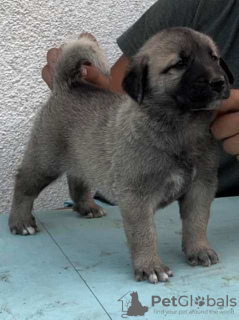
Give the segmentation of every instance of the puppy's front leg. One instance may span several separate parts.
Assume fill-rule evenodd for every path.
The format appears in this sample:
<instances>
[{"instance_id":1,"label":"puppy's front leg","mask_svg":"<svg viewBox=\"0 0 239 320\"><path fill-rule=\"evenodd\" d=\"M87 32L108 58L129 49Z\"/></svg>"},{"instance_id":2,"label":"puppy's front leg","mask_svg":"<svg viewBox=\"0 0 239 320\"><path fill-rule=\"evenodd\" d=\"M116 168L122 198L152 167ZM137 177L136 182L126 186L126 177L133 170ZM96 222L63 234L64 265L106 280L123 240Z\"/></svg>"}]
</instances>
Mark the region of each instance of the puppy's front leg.
<instances>
[{"instance_id":1,"label":"puppy's front leg","mask_svg":"<svg viewBox=\"0 0 239 320\"><path fill-rule=\"evenodd\" d=\"M181 218L182 218L183 230L183 237L182 246L188 261L193 266L200 265L205 266L209 266L218 262L218 257L215 251L210 246L207 239L206 233L210 212L211 201L214 199L217 182L217 178L211 180L211 182L199 180L195 180L189 190L179 201Z\"/></svg>"},{"instance_id":2,"label":"puppy's front leg","mask_svg":"<svg viewBox=\"0 0 239 320\"><path fill-rule=\"evenodd\" d=\"M120 208L123 219L124 227L130 248L136 281L147 279L152 283L156 283L159 281L167 281L169 277L173 275L171 269L162 263L158 254L158 245L157 234L154 219L154 211L151 204L140 201L135 201L132 199L120 202Z\"/></svg>"}]
</instances>

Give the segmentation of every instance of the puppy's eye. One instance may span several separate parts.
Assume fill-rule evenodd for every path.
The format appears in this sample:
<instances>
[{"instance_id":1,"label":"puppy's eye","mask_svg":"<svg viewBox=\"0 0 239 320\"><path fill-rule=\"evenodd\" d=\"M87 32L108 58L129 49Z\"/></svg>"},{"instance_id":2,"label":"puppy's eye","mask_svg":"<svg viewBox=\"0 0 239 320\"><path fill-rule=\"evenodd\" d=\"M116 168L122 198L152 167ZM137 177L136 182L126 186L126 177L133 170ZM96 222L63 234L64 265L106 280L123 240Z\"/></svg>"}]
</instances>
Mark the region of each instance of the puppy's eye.
<instances>
[{"instance_id":1,"label":"puppy's eye","mask_svg":"<svg viewBox=\"0 0 239 320\"><path fill-rule=\"evenodd\" d=\"M182 60L181 60L177 62L178 63L174 65L174 68L179 69L184 69L182 68L186 67L186 63Z\"/></svg>"},{"instance_id":2,"label":"puppy's eye","mask_svg":"<svg viewBox=\"0 0 239 320\"><path fill-rule=\"evenodd\" d=\"M164 69L162 73L166 74L167 73L171 70L173 69L180 70L184 69L187 65L187 63L183 60L181 60L176 63L170 66L169 66L165 69Z\"/></svg>"},{"instance_id":3,"label":"puppy's eye","mask_svg":"<svg viewBox=\"0 0 239 320\"><path fill-rule=\"evenodd\" d=\"M220 59L216 56L212 54L212 56L211 54L212 60L217 61Z\"/></svg>"}]
</instances>

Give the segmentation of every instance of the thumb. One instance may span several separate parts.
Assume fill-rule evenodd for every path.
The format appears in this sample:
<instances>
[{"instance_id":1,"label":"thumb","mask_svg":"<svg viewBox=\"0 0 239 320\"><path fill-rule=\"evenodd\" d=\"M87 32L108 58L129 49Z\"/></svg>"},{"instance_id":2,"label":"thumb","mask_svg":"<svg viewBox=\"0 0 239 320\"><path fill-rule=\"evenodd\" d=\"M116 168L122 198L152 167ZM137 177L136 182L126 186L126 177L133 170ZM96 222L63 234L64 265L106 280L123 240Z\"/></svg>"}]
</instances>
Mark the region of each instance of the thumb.
<instances>
[{"instance_id":1,"label":"thumb","mask_svg":"<svg viewBox=\"0 0 239 320\"><path fill-rule=\"evenodd\" d=\"M238 90L232 89L231 90L231 94L229 98L229 99L223 101L220 107L217 112L217 117L221 116L225 114L234 112L239 111L238 102Z\"/></svg>"},{"instance_id":2,"label":"thumb","mask_svg":"<svg viewBox=\"0 0 239 320\"><path fill-rule=\"evenodd\" d=\"M107 90L110 90L111 80L111 78L102 73L100 70L93 66L86 66L84 65L82 72L83 76L86 81L94 84Z\"/></svg>"}]
</instances>

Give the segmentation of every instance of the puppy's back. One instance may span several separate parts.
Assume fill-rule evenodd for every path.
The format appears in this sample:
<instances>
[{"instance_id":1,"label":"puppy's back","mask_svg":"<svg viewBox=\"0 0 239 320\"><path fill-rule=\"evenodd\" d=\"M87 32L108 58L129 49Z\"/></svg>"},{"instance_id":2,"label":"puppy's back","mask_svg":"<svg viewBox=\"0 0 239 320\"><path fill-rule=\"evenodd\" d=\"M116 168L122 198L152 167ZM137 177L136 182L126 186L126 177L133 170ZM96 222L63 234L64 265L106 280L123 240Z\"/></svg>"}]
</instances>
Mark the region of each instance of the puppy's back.
<instances>
[{"instance_id":1,"label":"puppy's back","mask_svg":"<svg viewBox=\"0 0 239 320\"><path fill-rule=\"evenodd\" d=\"M87 82L83 79L81 71L84 64L89 63L95 66L105 73L109 72L108 66L102 52L97 43L92 42L87 39L78 39L65 46L63 49L55 67L54 74L53 91L47 103L41 110L37 118L33 129L37 134L42 136L42 144L49 144L49 151L57 146L57 153L63 155L62 162L74 169L76 163L80 163L85 175L96 185L100 180L104 184L108 184L105 180L105 174L111 170L111 161L114 145L115 127L115 123L118 111L123 102L128 99L126 95L117 94L101 88ZM97 174L92 175L92 166L97 169ZM77 166L76 172L80 170ZM105 155L102 158L98 155ZM113 185L111 181L109 185Z\"/></svg>"}]
</instances>

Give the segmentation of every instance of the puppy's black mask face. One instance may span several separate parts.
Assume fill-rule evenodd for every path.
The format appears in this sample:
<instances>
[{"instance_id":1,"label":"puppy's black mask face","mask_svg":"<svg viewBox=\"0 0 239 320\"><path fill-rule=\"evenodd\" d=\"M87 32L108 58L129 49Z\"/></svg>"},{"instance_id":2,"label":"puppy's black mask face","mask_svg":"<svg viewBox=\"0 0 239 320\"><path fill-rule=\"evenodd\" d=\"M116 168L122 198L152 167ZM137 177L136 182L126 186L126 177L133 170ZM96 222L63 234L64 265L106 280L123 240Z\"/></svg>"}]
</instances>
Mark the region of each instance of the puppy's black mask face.
<instances>
[{"instance_id":1,"label":"puppy's black mask face","mask_svg":"<svg viewBox=\"0 0 239 320\"><path fill-rule=\"evenodd\" d=\"M185 110L212 110L216 108L221 100L229 98L230 94L230 86L234 81L232 74L224 60L207 48L207 50L202 50L197 54L185 55L185 53L181 51L179 62L172 67L182 74L181 79L178 83L178 85L173 96L179 107Z\"/></svg>"},{"instance_id":2,"label":"puppy's black mask face","mask_svg":"<svg viewBox=\"0 0 239 320\"><path fill-rule=\"evenodd\" d=\"M226 63L219 55L216 47L212 40L208 37L188 29L178 28L160 33L146 43L139 55L134 58L126 75L123 81L123 87L127 94L141 105L144 102L149 105L154 105L177 108L185 111L208 110L215 110L220 104L221 100L229 98L230 94L230 86L234 81L233 76Z\"/></svg>"}]
</instances>

